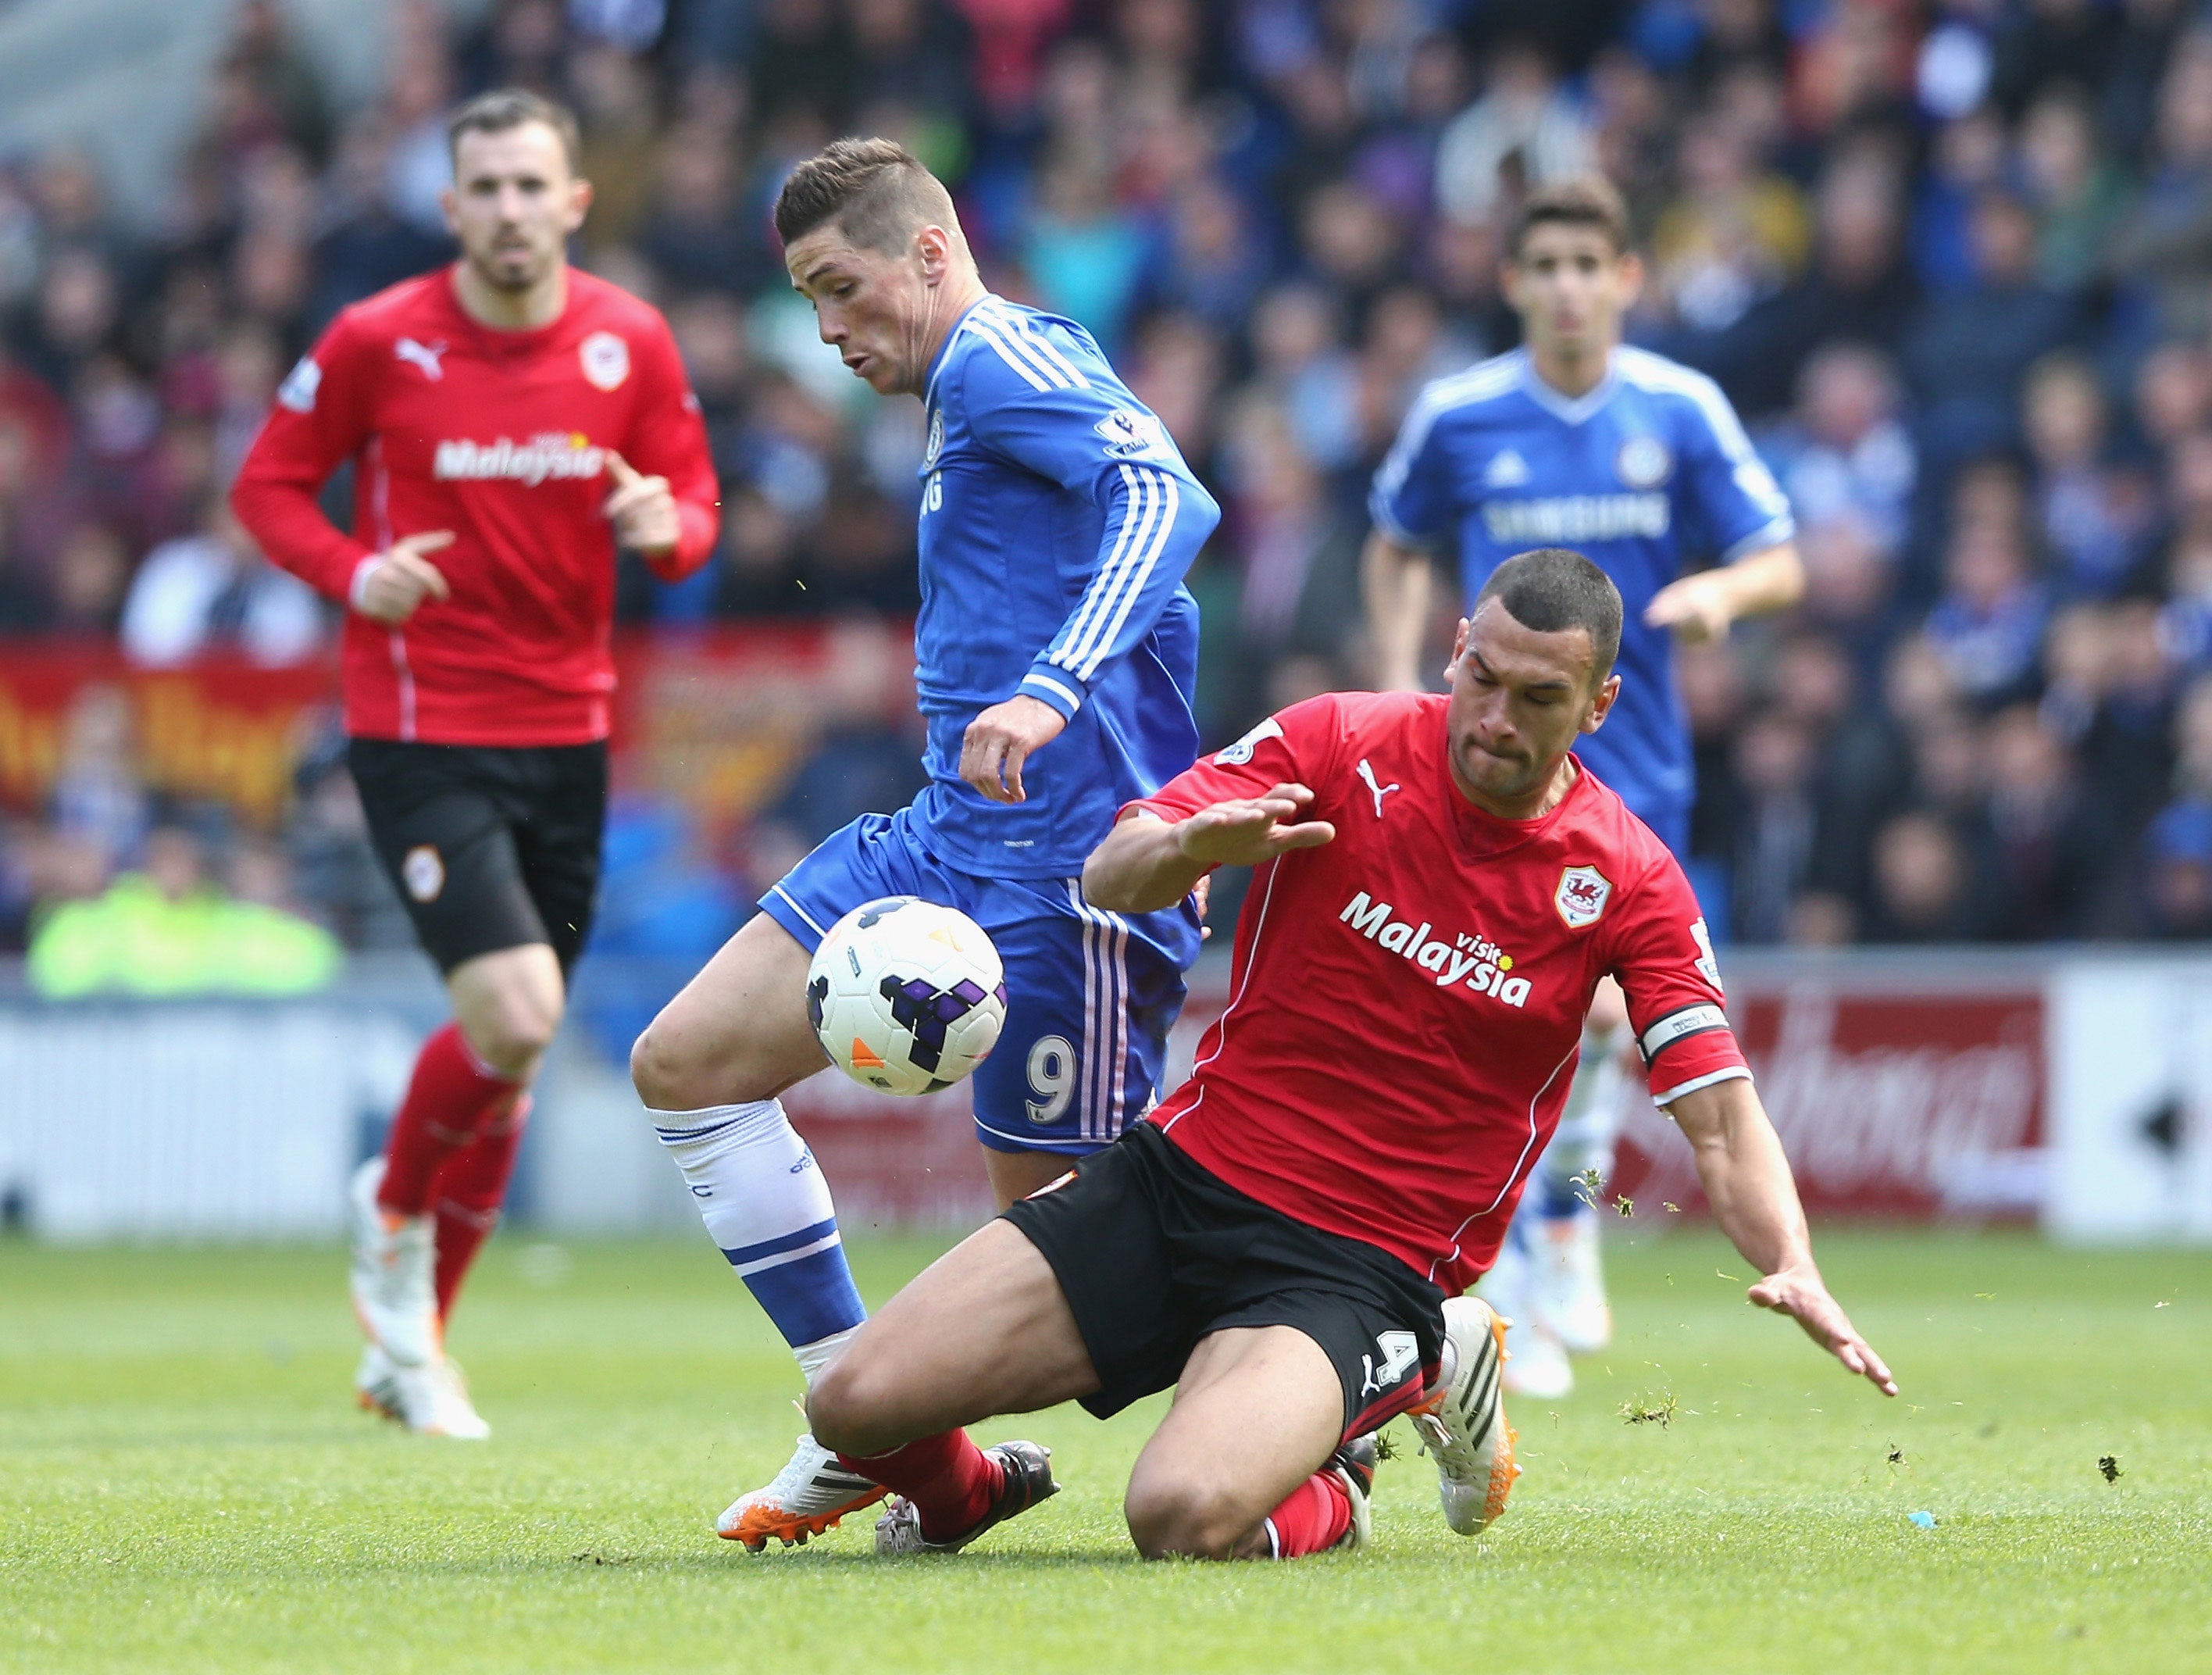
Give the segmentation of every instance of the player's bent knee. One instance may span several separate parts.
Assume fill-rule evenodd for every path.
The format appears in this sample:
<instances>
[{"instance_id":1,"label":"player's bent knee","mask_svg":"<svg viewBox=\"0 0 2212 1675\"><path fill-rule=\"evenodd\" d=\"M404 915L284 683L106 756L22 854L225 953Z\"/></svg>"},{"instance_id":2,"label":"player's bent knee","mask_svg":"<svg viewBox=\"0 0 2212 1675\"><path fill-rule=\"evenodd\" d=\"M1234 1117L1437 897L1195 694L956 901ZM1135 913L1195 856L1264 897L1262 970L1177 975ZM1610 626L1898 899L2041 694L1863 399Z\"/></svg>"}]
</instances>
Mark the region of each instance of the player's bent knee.
<instances>
[{"instance_id":1,"label":"player's bent knee","mask_svg":"<svg viewBox=\"0 0 2212 1675\"><path fill-rule=\"evenodd\" d=\"M679 1084L679 1063L672 1050L660 1018L657 1018L634 1042L629 1057L629 1071L635 1091L648 1110L700 1109L668 1097Z\"/></svg>"},{"instance_id":2,"label":"player's bent knee","mask_svg":"<svg viewBox=\"0 0 2212 1675\"><path fill-rule=\"evenodd\" d=\"M1231 1559L1252 1522L1234 1495L1205 1483L1164 1483L1141 1486L1133 1482L1125 1503L1125 1515L1133 1541L1144 1558L1153 1559L1182 1556L1207 1559Z\"/></svg>"},{"instance_id":3,"label":"player's bent knee","mask_svg":"<svg viewBox=\"0 0 2212 1675\"><path fill-rule=\"evenodd\" d=\"M681 1016L682 997L658 1015L633 1045L629 1063L633 1087L647 1110L690 1111L769 1098L806 1072L773 1069L734 1020L719 1029L702 1028L697 1020Z\"/></svg>"},{"instance_id":4,"label":"player's bent knee","mask_svg":"<svg viewBox=\"0 0 2212 1675\"><path fill-rule=\"evenodd\" d=\"M495 1026L496 1050L511 1057L533 1059L544 1054L550 1046L560 1026L561 1011L526 1006L501 1019Z\"/></svg>"},{"instance_id":5,"label":"player's bent knee","mask_svg":"<svg viewBox=\"0 0 2212 1675\"><path fill-rule=\"evenodd\" d=\"M877 1375L864 1355L848 1352L817 1377L808 1392L805 1404L811 1430L821 1446L848 1455L867 1456L887 1452L915 1439L900 1432L891 1401L896 1384Z\"/></svg>"},{"instance_id":6,"label":"player's bent knee","mask_svg":"<svg viewBox=\"0 0 2212 1675\"><path fill-rule=\"evenodd\" d=\"M741 1088L702 1047L697 1037L672 1022L665 1010L634 1043L629 1060L633 1086L644 1105L652 1111L696 1111L754 1097Z\"/></svg>"},{"instance_id":7,"label":"player's bent knee","mask_svg":"<svg viewBox=\"0 0 2212 1675\"><path fill-rule=\"evenodd\" d=\"M488 1068L505 1076L526 1075L550 1047L558 1030L562 1014L556 1008L549 1014L544 1008L524 1003L499 1006L470 1020L463 1032L473 1053Z\"/></svg>"}]
</instances>

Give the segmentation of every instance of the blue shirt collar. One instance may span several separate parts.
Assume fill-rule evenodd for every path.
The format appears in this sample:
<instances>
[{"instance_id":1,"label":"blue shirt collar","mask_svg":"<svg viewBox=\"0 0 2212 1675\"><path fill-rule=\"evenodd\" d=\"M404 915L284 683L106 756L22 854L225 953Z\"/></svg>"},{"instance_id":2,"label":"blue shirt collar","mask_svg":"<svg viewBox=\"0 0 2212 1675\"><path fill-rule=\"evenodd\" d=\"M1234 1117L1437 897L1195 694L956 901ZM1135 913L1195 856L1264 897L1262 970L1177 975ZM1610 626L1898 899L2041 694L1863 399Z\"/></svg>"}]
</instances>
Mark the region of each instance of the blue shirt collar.
<instances>
[{"instance_id":1,"label":"blue shirt collar","mask_svg":"<svg viewBox=\"0 0 2212 1675\"><path fill-rule=\"evenodd\" d=\"M1608 355L1606 374L1596 385L1578 398L1569 398L1545 381L1534 368L1533 358L1525 348L1515 351L1518 357L1521 386L1533 400L1566 423L1577 426L1604 409L1620 387L1617 350Z\"/></svg>"},{"instance_id":2,"label":"blue shirt collar","mask_svg":"<svg viewBox=\"0 0 2212 1675\"><path fill-rule=\"evenodd\" d=\"M988 291L956 317L932 362L926 376L923 399L926 405L933 399L934 384L951 345L961 332L968 318L981 306L998 299Z\"/></svg>"}]
</instances>

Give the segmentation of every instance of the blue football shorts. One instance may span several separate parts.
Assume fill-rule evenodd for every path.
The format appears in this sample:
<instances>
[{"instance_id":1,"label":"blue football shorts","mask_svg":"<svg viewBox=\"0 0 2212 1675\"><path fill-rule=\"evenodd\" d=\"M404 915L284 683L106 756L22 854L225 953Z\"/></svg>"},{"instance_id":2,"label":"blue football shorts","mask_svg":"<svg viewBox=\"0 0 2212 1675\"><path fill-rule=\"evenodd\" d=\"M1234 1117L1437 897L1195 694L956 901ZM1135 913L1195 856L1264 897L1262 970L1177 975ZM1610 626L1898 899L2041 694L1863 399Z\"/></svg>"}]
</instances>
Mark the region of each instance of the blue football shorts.
<instances>
[{"instance_id":1,"label":"blue football shorts","mask_svg":"<svg viewBox=\"0 0 2212 1675\"><path fill-rule=\"evenodd\" d=\"M811 953L836 920L863 903L887 896L908 895L964 911L990 936L1003 960L1009 1010L999 1044L971 1078L978 1140L993 1149L1087 1155L1107 1146L1157 1100L1168 1033L1186 998L1183 975L1200 946L1198 918L1189 904L1151 914L1116 914L1091 906L1082 899L1079 880L993 880L949 868L927 852L912 830L910 809L892 815L866 814L830 836L761 898L760 906Z\"/></svg>"}]
</instances>

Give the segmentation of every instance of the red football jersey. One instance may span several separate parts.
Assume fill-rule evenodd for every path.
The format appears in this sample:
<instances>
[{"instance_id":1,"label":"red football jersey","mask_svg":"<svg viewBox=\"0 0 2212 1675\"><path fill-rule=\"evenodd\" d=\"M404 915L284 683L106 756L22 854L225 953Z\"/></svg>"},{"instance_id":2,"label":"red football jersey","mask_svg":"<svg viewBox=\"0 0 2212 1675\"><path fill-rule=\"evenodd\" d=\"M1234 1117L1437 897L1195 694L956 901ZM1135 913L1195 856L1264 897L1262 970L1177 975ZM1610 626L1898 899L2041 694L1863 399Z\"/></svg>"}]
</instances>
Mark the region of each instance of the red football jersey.
<instances>
[{"instance_id":1,"label":"red football jersey","mask_svg":"<svg viewBox=\"0 0 2212 1675\"><path fill-rule=\"evenodd\" d=\"M672 580L703 563L716 542L719 493L702 417L665 320L647 304L590 275L571 269L563 314L543 329L501 332L477 323L459 304L450 267L402 283L343 311L287 379L233 489L236 511L272 560L345 603L362 561L403 536L451 529L455 541L428 557L451 584L451 600L428 600L397 630L349 611L343 645L348 732L360 737L515 746L581 743L605 737L615 677L610 650L615 572L612 528L600 509L614 485L605 467L610 448L644 474L666 476L679 507L679 545L655 569ZM349 458L356 463L354 535L335 529L316 504L322 484Z\"/></svg>"},{"instance_id":2,"label":"red football jersey","mask_svg":"<svg viewBox=\"0 0 2212 1675\"><path fill-rule=\"evenodd\" d=\"M1470 805L1449 775L1444 696L1335 693L1295 705L1133 807L1174 819L1290 780L1314 789L1309 817L1334 822L1337 836L1321 848L1292 851L1257 870L1237 924L1228 1010L1201 1039L1193 1076L1151 1114L1175 1143L1236 1189L1304 1222L1388 1249L1451 1293L1463 1290L1492 1264L1525 1180L1556 1124L1575 1070L1584 1017L1602 975L1621 982L1658 1101L1748 1071L1724 1016L1718 971L1695 898L1676 861L1616 795L1585 770L1552 813L1526 822L1501 819Z\"/></svg>"}]
</instances>

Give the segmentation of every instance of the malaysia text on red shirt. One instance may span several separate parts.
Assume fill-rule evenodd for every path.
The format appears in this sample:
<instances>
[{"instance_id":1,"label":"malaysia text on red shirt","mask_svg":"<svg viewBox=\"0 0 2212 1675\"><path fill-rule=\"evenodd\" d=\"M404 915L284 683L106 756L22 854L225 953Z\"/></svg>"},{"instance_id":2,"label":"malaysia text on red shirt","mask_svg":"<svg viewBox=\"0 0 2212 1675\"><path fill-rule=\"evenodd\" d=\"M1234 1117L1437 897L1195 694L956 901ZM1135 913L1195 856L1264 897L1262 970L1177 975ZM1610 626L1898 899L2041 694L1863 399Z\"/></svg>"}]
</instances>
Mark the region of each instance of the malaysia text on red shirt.
<instances>
[{"instance_id":1,"label":"malaysia text on red shirt","mask_svg":"<svg viewBox=\"0 0 2212 1675\"><path fill-rule=\"evenodd\" d=\"M1602 975L1620 980L1657 1101L1749 1072L1725 1017L1718 971L1694 895L1677 862L1610 789L1583 769L1557 807L1533 820L1504 820L1472 806L1450 777L1445 697L1410 694L1332 694L1292 706L1133 807L1174 821L1214 803L1296 781L1316 793L1305 818L1333 822L1336 838L1257 868L1237 923L1228 1009L1200 1040L1193 1076L1150 1115L1172 1142L1231 1186L1297 1220L1387 1249L1450 1292L1463 1290L1492 1265L1524 1182L1558 1121L1578 1058L1584 1017Z\"/></svg>"},{"instance_id":2,"label":"malaysia text on red shirt","mask_svg":"<svg viewBox=\"0 0 2212 1675\"><path fill-rule=\"evenodd\" d=\"M542 329L501 332L479 324L461 308L447 268L397 285L343 312L287 379L233 489L237 514L272 560L343 603L362 561L405 536L450 529L454 542L428 557L451 584L451 600L428 600L398 629L349 611L343 648L347 732L356 736L466 745L526 746L586 743L606 736L615 674L610 649L615 580L613 533L601 509L613 486L605 458L613 450L642 474L666 477L678 508L679 541L653 566L666 580L695 570L714 550L719 494L702 419L665 320L650 306L593 276L570 270L563 312ZM353 534L334 528L317 504L322 484L347 460L355 462Z\"/></svg>"}]
</instances>

